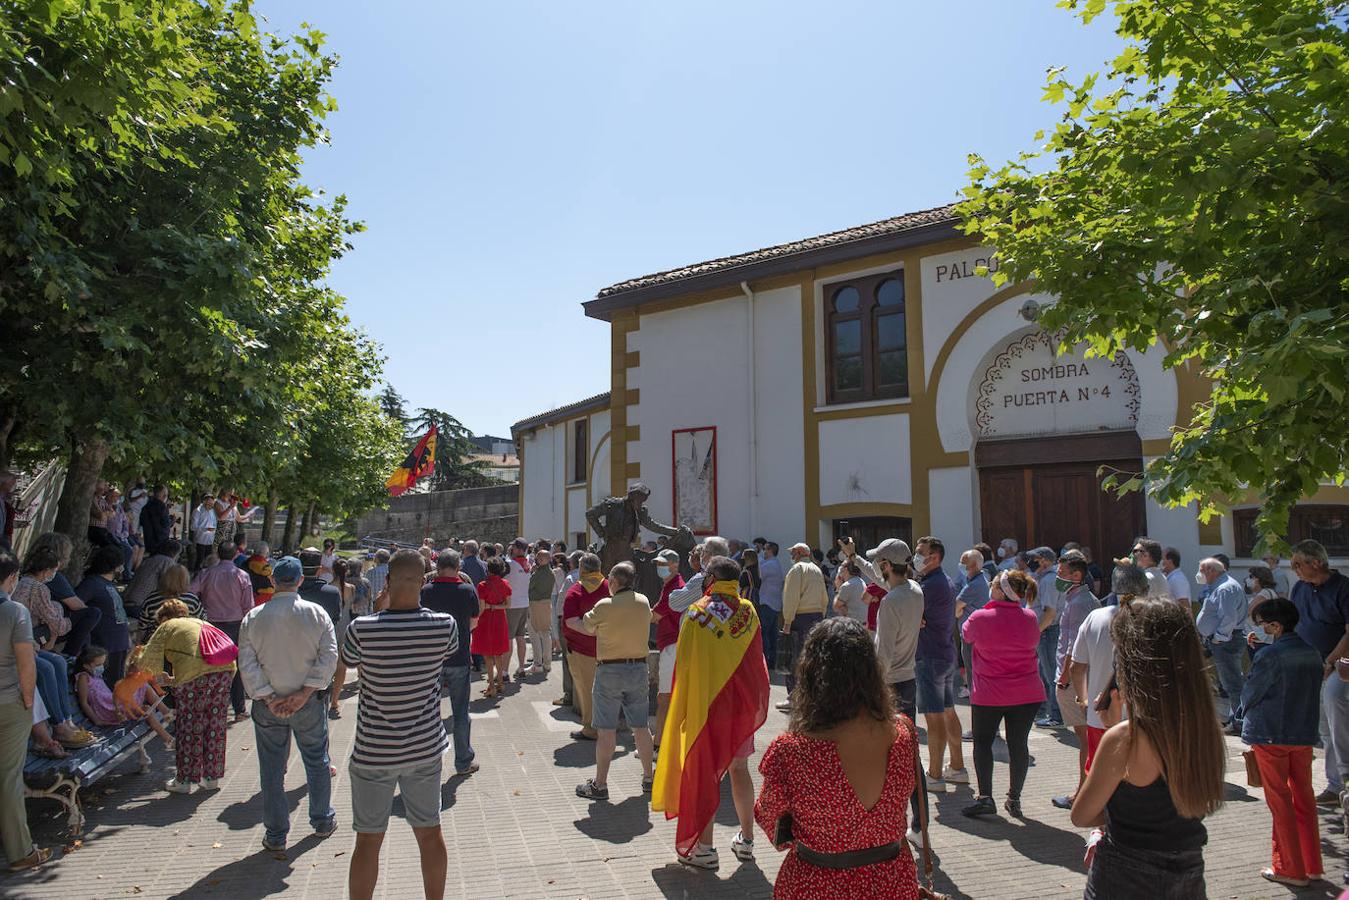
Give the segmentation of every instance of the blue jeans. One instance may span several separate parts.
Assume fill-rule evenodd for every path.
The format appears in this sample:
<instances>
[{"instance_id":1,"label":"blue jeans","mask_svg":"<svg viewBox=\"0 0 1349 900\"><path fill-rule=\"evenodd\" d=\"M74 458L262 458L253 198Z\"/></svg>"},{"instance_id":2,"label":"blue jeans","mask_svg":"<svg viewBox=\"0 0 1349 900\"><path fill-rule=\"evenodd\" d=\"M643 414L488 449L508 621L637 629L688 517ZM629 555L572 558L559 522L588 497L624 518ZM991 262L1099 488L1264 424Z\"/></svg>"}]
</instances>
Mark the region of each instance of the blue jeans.
<instances>
[{"instance_id":1,"label":"blue jeans","mask_svg":"<svg viewBox=\"0 0 1349 900\"><path fill-rule=\"evenodd\" d=\"M305 769L308 786L310 823L315 830L332 825L336 814L331 804L331 788L326 691L317 691L289 718L278 718L264 702L256 701L252 704L263 806L263 822L268 843L284 843L291 823L284 785L284 778L293 735Z\"/></svg>"},{"instance_id":2,"label":"blue jeans","mask_svg":"<svg viewBox=\"0 0 1349 900\"><path fill-rule=\"evenodd\" d=\"M1325 768L1329 786L1336 791L1342 790L1349 779L1349 682L1333 671L1323 682L1321 698L1320 735L1325 752Z\"/></svg>"},{"instance_id":3,"label":"blue jeans","mask_svg":"<svg viewBox=\"0 0 1349 900\"><path fill-rule=\"evenodd\" d=\"M794 618L790 627L793 640L792 657L792 666L785 679L787 690L789 694L795 689L795 667L809 631L824 618L823 613L799 613Z\"/></svg>"},{"instance_id":4,"label":"blue jeans","mask_svg":"<svg viewBox=\"0 0 1349 900\"><path fill-rule=\"evenodd\" d=\"M460 666L445 665L442 672L442 683L447 687L452 711L452 717L454 752L454 767L457 772L465 771L474 761L476 755L470 744L471 721L469 713L470 667L466 665Z\"/></svg>"},{"instance_id":5,"label":"blue jeans","mask_svg":"<svg viewBox=\"0 0 1349 900\"><path fill-rule=\"evenodd\" d=\"M1242 657L1246 649L1246 643L1235 635L1224 643L1208 642L1213 662L1219 682L1228 696L1229 722L1241 723L1236 715L1245 681L1241 666Z\"/></svg>"},{"instance_id":6,"label":"blue jeans","mask_svg":"<svg viewBox=\"0 0 1349 900\"><path fill-rule=\"evenodd\" d=\"M763 649L767 666L770 672L774 671L776 664L777 647L780 612L765 605L761 604L758 608L761 629Z\"/></svg>"},{"instance_id":7,"label":"blue jeans","mask_svg":"<svg viewBox=\"0 0 1349 900\"><path fill-rule=\"evenodd\" d=\"M1040 708L1052 720L1061 722L1062 718L1054 687L1057 667L1056 653L1060 632L1060 626L1055 624L1041 632L1037 652L1039 673L1046 692L1046 701Z\"/></svg>"},{"instance_id":8,"label":"blue jeans","mask_svg":"<svg viewBox=\"0 0 1349 900\"><path fill-rule=\"evenodd\" d=\"M52 722L59 723L71 720L73 712L70 700L68 670L66 659L59 654L41 649L36 655L37 687Z\"/></svg>"}]
</instances>

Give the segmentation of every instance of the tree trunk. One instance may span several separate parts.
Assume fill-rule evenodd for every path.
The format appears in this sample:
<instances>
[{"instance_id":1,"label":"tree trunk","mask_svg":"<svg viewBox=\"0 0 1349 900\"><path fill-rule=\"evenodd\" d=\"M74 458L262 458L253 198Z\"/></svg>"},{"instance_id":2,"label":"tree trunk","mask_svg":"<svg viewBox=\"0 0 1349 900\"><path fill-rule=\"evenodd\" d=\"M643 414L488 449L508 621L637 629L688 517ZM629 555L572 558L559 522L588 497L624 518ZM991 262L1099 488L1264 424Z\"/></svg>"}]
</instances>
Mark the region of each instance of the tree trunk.
<instances>
[{"instance_id":1,"label":"tree trunk","mask_svg":"<svg viewBox=\"0 0 1349 900\"><path fill-rule=\"evenodd\" d=\"M7 407L0 410L0 469L8 469L11 455L10 442L16 422L16 414L13 408Z\"/></svg>"},{"instance_id":2,"label":"tree trunk","mask_svg":"<svg viewBox=\"0 0 1349 900\"><path fill-rule=\"evenodd\" d=\"M315 504L312 500L306 507L301 520L299 541L301 547L308 541L311 531Z\"/></svg>"},{"instance_id":3,"label":"tree trunk","mask_svg":"<svg viewBox=\"0 0 1349 900\"><path fill-rule=\"evenodd\" d=\"M275 495L270 495L264 506L261 526L262 528L262 540L271 545L273 537L273 530L278 507L278 501Z\"/></svg>"},{"instance_id":4,"label":"tree trunk","mask_svg":"<svg viewBox=\"0 0 1349 900\"><path fill-rule=\"evenodd\" d=\"M282 537L282 551L284 555L289 555L293 554L295 546L295 533L297 522L296 511L294 502L287 502L286 507L287 518Z\"/></svg>"},{"instance_id":5,"label":"tree trunk","mask_svg":"<svg viewBox=\"0 0 1349 900\"><path fill-rule=\"evenodd\" d=\"M109 446L102 440L95 439L88 441L76 441L71 447L64 487L61 495L53 528L58 532L68 535L74 544L74 551L66 568L67 577L76 584L82 575L88 548L88 525L96 485L109 452Z\"/></svg>"}]
</instances>

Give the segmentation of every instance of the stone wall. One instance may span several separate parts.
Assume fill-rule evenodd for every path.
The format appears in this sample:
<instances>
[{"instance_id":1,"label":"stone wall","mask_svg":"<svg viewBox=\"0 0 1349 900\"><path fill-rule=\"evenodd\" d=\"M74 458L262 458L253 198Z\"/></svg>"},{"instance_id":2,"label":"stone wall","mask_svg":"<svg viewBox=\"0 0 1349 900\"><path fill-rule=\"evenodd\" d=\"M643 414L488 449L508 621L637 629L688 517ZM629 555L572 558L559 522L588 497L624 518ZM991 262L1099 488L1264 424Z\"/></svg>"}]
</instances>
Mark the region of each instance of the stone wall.
<instances>
[{"instance_id":1,"label":"stone wall","mask_svg":"<svg viewBox=\"0 0 1349 900\"><path fill-rule=\"evenodd\" d=\"M518 536L519 485L510 485L404 495L390 500L387 508L366 513L356 521L356 537L416 543L429 536L439 543L454 537L506 542Z\"/></svg>"}]
</instances>

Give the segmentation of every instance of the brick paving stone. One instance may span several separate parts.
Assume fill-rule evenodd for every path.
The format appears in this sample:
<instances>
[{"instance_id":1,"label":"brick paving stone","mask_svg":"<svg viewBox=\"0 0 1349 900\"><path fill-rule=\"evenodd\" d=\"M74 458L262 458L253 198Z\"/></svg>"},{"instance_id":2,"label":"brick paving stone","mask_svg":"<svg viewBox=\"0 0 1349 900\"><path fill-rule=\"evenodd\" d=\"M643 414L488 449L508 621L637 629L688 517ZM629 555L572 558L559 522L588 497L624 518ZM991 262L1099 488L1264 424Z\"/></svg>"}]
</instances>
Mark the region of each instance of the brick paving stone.
<instances>
[{"instance_id":1,"label":"brick paving stone","mask_svg":"<svg viewBox=\"0 0 1349 900\"><path fill-rule=\"evenodd\" d=\"M632 740L623 736L610 776L611 801L591 804L574 795L574 786L593 772L593 744L568 740L576 718L551 705L561 674L555 667L549 682L524 683L500 702L474 700L473 741L482 770L468 779L448 778L442 790L443 822L449 853L447 898L677 898L681 900L769 898L782 857L757 834L755 864L737 864L728 847L737 823L726 783L715 831L722 864L718 873L690 870L674 862L673 825L648 809ZM294 755L286 781L293 813L290 847L280 855L261 850L261 808L250 723L230 726L227 774L218 792L179 797L161 790L171 773L172 756L156 749L151 774L139 775L133 766L86 792L88 828L79 847L62 854L63 816L51 801L28 802L37 839L59 849L53 863L35 872L0 877L0 897L16 900L70 898L251 898L277 895L332 900L343 897L353 840L345 763L353 738L357 702L350 696L342 719L332 722L332 754L340 772L333 791L341 829L326 841L309 833L303 769ZM967 820L958 812L973 796L966 786L933 798L932 843L940 871L938 888L961 898L1079 898L1086 878L1081 864L1084 834L1048 798L1073 787L1077 755L1067 731L1034 730L1030 747L1035 760L1023 796L1027 820ZM1328 881L1300 891L1267 884L1257 874L1268 863L1270 819L1260 790L1245 788L1239 741L1229 738L1228 804L1207 822L1210 839L1205 854L1210 898L1335 897L1339 890ZM383 851L379 898L419 898L421 885L415 842L396 805ZM1338 883L1344 872L1346 841L1342 825L1326 814L1321 821L1327 875ZM756 742L760 753L785 726L786 716L773 709ZM1006 753L998 752L994 794L1007 787ZM1325 786L1319 753L1314 784ZM966 762L972 774L971 746L965 744ZM776 684L773 702L786 696Z\"/></svg>"}]
</instances>

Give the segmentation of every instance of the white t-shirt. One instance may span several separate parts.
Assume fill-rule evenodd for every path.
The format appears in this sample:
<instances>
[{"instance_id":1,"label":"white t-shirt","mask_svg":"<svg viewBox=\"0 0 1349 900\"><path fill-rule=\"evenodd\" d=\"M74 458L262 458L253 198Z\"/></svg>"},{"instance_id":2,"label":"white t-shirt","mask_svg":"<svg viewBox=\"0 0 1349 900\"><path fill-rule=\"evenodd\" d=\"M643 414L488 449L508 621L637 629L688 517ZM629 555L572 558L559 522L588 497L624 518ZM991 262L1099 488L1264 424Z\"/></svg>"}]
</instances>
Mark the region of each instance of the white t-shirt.
<instances>
[{"instance_id":1,"label":"white t-shirt","mask_svg":"<svg viewBox=\"0 0 1349 900\"><path fill-rule=\"evenodd\" d=\"M1191 601L1190 581L1179 566L1166 576L1166 580L1173 599L1187 602Z\"/></svg>"},{"instance_id":2,"label":"white t-shirt","mask_svg":"<svg viewBox=\"0 0 1349 900\"><path fill-rule=\"evenodd\" d=\"M529 608L528 587L530 578L529 571L514 558L509 558L509 569L506 579L511 588L511 594L508 609L514 609Z\"/></svg>"},{"instance_id":3,"label":"white t-shirt","mask_svg":"<svg viewBox=\"0 0 1349 900\"><path fill-rule=\"evenodd\" d=\"M1094 610L1088 614L1079 629L1071 653L1073 661L1088 665L1087 682L1086 713L1088 725L1097 728L1104 728L1100 715L1095 709L1096 700L1108 686L1114 673L1114 647L1110 632L1113 619L1119 610L1119 606L1107 606Z\"/></svg>"}]
</instances>

